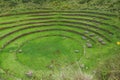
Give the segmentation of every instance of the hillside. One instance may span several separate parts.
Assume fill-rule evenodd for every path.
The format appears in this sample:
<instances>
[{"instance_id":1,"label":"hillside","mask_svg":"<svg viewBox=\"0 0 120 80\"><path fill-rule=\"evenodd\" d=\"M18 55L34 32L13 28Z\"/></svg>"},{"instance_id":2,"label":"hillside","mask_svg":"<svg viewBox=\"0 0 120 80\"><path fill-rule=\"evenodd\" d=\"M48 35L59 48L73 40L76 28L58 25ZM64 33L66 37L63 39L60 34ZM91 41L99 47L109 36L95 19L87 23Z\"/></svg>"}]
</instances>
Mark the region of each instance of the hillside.
<instances>
[{"instance_id":1,"label":"hillside","mask_svg":"<svg viewBox=\"0 0 120 80\"><path fill-rule=\"evenodd\" d=\"M62 0L0 0L0 80L120 80L120 64L119 60L120 56L120 23L119 0Z\"/></svg>"}]
</instances>

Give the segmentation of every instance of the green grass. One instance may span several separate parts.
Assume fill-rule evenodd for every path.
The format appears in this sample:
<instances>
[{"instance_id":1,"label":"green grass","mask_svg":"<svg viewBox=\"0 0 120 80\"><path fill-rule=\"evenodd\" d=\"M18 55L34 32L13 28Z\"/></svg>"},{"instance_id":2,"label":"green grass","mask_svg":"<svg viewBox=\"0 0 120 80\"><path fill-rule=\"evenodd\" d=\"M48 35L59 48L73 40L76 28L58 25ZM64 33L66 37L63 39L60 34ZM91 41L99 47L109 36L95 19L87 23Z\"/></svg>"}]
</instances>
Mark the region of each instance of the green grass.
<instances>
[{"instance_id":1,"label":"green grass","mask_svg":"<svg viewBox=\"0 0 120 80\"><path fill-rule=\"evenodd\" d=\"M61 38L55 37L56 38L47 38L38 40L38 39L34 41L30 42L28 42L28 44L22 47L21 50L23 50L23 53L19 54L20 53L16 54L18 58L18 62L19 61L25 65L29 66L31 68L35 69L39 69L43 70L45 69L49 69L50 64L51 65L56 65L54 64L58 65L58 66L63 64L63 65L67 63L65 62L69 63L73 61L75 61L81 57L82 49L81 45L78 45L78 43L73 43L75 42L68 39L65 39L65 40ZM79 53L75 53L74 50L80 50L80 52ZM49 39L49 41L47 40ZM52 62L53 60L53 64ZM30 63L31 62L33 63Z\"/></svg>"},{"instance_id":2,"label":"green grass","mask_svg":"<svg viewBox=\"0 0 120 80\"><path fill-rule=\"evenodd\" d=\"M62 29L75 31L83 34L96 41L96 43L88 39L86 39L86 40L82 38L84 36L75 33L63 31L56 30L37 33L26 35L19 38L12 42L3 49L0 52L0 78L5 78L5 80L16 80L16 78L20 78L24 80L31 80L24 74L30 70L34 71L34 75L37 79L34 80L40 79L43 77L52 73L54 74L58 74L61 70L61 68L65 68L69 66L74 66L78 61L78 64L82 71L94 75L93 73L96 69L98 65L99 65L107 59L105 58L109 58L114 55L115 55L114 51L120 47L115 43L119 41L118 35L119 37L119 30L114 28L114 27L107 25L99 25L95 23L82 20L75 20L63 19L59 17L77 18L81 18L86 19L95 20L113 25L118 26L119 26L119 22L117 18L115 17L108 16L106 17L112 20L101 20L101 19L84 16L61 16L62 12L61 12L56 15L55 15L50 19L58 21L59 22L52 22L55 24L52 26L39 26L35 28L30 28L23 30L17 31L16 33L10 34L6 37L0 40L0 47L1 47L8 42L16 37L26 33L29 32L40 30L51 29ZM18 22L18 20L22 20L32 18L47 18L47 16L41 16L31 17L28 15L19 15L21 16L16 15L16 16L1 17L0 19L0 23L12 21L17 21L17 22L16 23L8 24L0 24L0 28L1 28L22 24L29 22L41 22L44 20L34 20L28 21ZM61 20L64 20L72 22L79 22L96 26L102 29L105 29L114 33L114 35L110 35L110 34L104 31L100 30L96 31L97 30L93 27L87 26L80 24L72 24L72 25L88 29L93 31L95 32L90 32L87 34L83 33L88 30L86 30L68 26L63 25L66 22L61 22ZM0 37L6 34L26 27L31 26L40 25L38 24L28 24L30 25L17 26L13 28L0 31ZM107 38L111 40L111 43L106 40L101 36L97 34L94 35L96 36L90 37L89 35L93 33L97 32L103 35ZM106 45L101 45L97 38L96 37L102 38L104 39L102 40L106 42ZM90 43L93 45L92 48L87 48L86 43ZM98 16L98 14L91 14L89 15L94 15ZM79 67L75 67L76 71ZM45 24L52 24L50 23L42 23ZM63 26L58 25L62 23ZM20 49L23 52L19 52ZM82 68L81 65L85 65ZM88 14L90 13L86 13L84 14ZM78 52L74 51L78 50ZM107 16L102 16L105 17ZM50 36L45 36L48 35Z\"/></svg>"}]
</instances>

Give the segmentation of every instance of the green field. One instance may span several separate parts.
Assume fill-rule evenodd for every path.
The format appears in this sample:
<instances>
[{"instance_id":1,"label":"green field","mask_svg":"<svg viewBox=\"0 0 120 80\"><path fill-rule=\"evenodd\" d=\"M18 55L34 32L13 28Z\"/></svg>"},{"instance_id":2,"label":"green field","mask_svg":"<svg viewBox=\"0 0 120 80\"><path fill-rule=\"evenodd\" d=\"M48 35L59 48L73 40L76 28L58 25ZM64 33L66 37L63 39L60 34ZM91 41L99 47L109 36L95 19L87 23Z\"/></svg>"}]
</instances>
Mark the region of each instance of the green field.
<instances>
[{"instance_id":1,"label":"green field","mask_svg":"<svg viewBox=\"0 0 120 80\"><path fill-rule=\"evenodd\" d=\"M1 14L0 17L0 80L59 80L57 79L50 79L49 76L51 74L58 74L61 72L62 68L66 68L70 66L74 67L77 71L79 67L84 72L91 75L95 75L93 73L100 64L104 62L104 60L108 59L113 56L118 54L120 50L120 45L116 43L120 41L120 24L118 16L116 13L109 12L105 11L87 10L35 10L31 11L19 12L13 12L5 14ZM34 72L33 73L32 77L27 76L26 73L30 71ZM66 80L71 80L69 79L63 79Z\"/></svg>"}]
</instances>

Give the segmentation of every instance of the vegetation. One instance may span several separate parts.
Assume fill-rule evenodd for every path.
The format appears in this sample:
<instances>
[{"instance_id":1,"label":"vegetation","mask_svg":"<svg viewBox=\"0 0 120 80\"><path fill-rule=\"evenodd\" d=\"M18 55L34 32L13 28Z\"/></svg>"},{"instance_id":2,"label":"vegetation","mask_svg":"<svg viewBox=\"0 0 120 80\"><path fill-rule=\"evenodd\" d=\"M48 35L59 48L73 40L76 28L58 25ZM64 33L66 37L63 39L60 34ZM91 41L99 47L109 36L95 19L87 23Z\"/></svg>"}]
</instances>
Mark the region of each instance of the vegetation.
<instances>
[{"instance_id":1,"label":"vegetation","mask_svg":"<svg viewBox=\"0 0 120 80\"><path fill-rule=\"evenodd\" d=\"M119 51L120 53L120 26L119 28L120 23L119 0L62 0L0 0L0 80L120 80L120 65L119 60L120 56Z\"/></svg>"},{"instance_id":2,"label":"vegetation","mask_svg":"<svg viewBox=\"0 0 120 80\"><path fill-rule=\"evenodd\" d=\"M97 75L97 80L102 80L100 79L105 80L119 80L120 78L120 61L119 63L120 53L119 55L120 50L119 52L120 49L116 49L118 48L114 49L116 55L112 56L111 57L106 59L103 64L102 62L101 65L97 68L97 72L96 77Z\"/></svg>"},{"instance_id":3,"label":"vegetation","mask_svg":"<svg viewBox=\"0 0 120 80\"><path fill-rule=\"evenodd\" d=\"M101 0L0 0L0 8L1 6L0 10L1 8L0 12L13 10L17 10L30 9L35 9L44 8L48 8L48 9L50 8L58 10L58 9L63 10L68 10L66 9L72 10L70 9L74 10L72 9L76 10L83 9L92 9L96 10L111 11L113 12L118 11L120 10L120 1L118 0L103 0L105 1Z\"/></svg>"}]
</instances>

